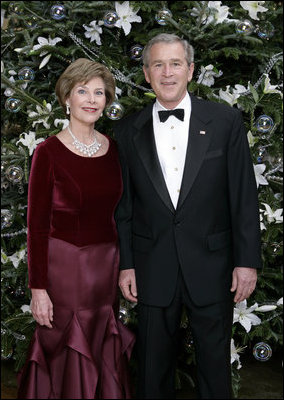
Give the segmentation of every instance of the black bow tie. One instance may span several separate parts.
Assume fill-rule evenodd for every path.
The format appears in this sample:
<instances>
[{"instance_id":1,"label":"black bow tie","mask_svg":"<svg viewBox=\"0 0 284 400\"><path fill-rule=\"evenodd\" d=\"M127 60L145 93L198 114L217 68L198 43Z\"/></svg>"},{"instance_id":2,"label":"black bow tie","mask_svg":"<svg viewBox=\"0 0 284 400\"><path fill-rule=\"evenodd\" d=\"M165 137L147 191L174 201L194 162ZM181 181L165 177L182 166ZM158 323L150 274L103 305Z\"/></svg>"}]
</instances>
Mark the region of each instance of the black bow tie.
<instances>
[{"instance_id":1,"label":"black bow tie","mask_svg":"<svg viewBox=\"0 0 284 400\"><path fill-rule=\"evenodd\" d=\"M170 115L174 115L174 116L182 121L184 120L184 109L174 109L172 110L168 110L158 111L159 117L161 122L165 122L168 118Z\"/></svg>"}]
</instances>

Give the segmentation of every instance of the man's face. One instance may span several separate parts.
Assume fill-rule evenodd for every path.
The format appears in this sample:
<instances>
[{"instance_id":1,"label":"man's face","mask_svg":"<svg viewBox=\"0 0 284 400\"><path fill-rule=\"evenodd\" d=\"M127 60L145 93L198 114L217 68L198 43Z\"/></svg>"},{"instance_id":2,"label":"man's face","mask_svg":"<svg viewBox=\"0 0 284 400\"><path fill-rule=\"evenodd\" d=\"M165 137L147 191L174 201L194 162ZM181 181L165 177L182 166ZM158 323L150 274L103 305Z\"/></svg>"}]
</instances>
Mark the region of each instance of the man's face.
<instances>
[{"instance_id":1,"label":"man's face","mask_svg":"<svg viewBox=\"0 0 284 400\"><path fill-rule=\"evenodd\" d=\"M150 50L149 65L147 69L144 65L143 69L146 81L150 84L156 95L158 100L165 108L170 109L176 107L186 94L188 82L190 82L192 78L194 67L193 62L189 67L186 60L183 46L180 42L170 43L161 42L153 45Z\"/></svg>"}]
</instances>

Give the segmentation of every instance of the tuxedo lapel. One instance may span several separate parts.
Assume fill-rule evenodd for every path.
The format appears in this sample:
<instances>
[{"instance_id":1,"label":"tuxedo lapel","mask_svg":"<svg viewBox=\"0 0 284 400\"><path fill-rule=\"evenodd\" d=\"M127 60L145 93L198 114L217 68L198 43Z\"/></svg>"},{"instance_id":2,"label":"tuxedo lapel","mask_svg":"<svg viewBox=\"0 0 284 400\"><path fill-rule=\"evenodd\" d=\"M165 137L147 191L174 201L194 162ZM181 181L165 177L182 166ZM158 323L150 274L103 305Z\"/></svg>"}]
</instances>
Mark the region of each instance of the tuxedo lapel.
<instances>
[{"instance_id":1,"label":"tuxedo lapel","mask_svg":"<svg viewBox=\"0 0 284 400\"><path fill-rule=\"evenodd\" d=\"M189 133L186 157L181 189L177 209L182 205L188 195L201 166L210 142L211 136L208 124L212 118L208 116L208 109L195 97L191 95L192 108L190 122ZM153 104L143 109L134 126L137 130L133 137L134 144L147 173L161 199L168 208L174 213L176 212L172 202L164 179L157 152L155 142L153 128L152 110Z\"/></svg>"},{"instance_id":2,"label":"tuxedo lapel","mask_svg":"<svg viewBox=\"0 0 284 400\"><path fill-rule=\"evenodd\" d=\"M181 207L183 203L188 195L201 166L206 152L210 143L211 135L207 125L210 119L206 117L206 108L200 106L198 100L191 95L192 104L192 108L190 122L188 142L187 151L184 170L180 194L177 208Z\"/></svg>"},{"instance_id":3,"label":"tuxedo lapel","mask_svg":"<svg viewBox=\"0 0 284 400\"><path fill-rule=\"evenodd\" d=\"M174 214L175 210L173 205L164 179L157 152L155 142L153 129L152 108L151 106L151 111L147 108L136 122L135 126L137 130L133 137L134 144L141 160L149 177L152 182L154 187L161 199L168 208L169 208Z\"/></svg>"}]
</instances>

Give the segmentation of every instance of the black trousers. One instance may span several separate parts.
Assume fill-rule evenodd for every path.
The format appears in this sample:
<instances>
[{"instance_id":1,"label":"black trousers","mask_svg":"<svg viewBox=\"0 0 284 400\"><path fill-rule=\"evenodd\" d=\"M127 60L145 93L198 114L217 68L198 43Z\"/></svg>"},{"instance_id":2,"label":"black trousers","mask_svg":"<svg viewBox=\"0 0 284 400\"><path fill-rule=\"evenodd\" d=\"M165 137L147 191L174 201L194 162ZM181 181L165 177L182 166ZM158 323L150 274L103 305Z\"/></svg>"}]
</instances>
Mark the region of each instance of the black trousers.
<instances>
[{"instance_id":1,"label":"black trousers","mask_svg":"<svg viewBox=\"0 0 284 400\"><path fill-rule=\"evenodd\" d=\"M137 397L141 399L164 399L175 398L175 372L177 356L178 342L182 305L184 304L186 308L194 343L197 366L197 374L199 398L206 399L231 399L231 381L230 348L233 314L233 303L232 296L228 295L228 301L201 307L196 306L191 300L180 273L177 281L176 292L171 304L167 308L156 307L138 303L138 336L137 340L138 362L138 378Z\"/></svg>"}]
</instances>

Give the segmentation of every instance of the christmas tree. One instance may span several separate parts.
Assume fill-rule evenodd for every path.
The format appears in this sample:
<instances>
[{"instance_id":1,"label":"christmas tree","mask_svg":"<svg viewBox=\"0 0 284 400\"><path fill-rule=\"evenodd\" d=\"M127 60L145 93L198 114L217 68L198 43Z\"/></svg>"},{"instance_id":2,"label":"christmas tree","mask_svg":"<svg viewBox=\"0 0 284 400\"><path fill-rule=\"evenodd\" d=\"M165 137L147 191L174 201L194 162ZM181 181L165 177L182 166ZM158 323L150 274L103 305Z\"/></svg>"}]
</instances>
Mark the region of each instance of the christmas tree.
<instances>
[{"instance_id":1,"label":"christmas tree","mask_svg":"<svg viewBox=\"0 0 284 400\"><path fill-rule=\"evenodd\" d=\"M2 41L1 80L3 93L1 97L2 107L1 211L2 245L1 255L2 269L1 278L2 292L1 355L3 360L14 358L16 371L22 366L35 323L29 310L30 292L27 286L27 260L26 233L27 190L32 156L37 144L49 136L57 133L69 123L55 96L54 90L56 81L69 64L77 58L84 57L106 64L116 78L116 99L96 125L97 130L113 136L113 121L142 108L154 99L155 95L144 79L141 58L143 47L153 36L164 32L176 34L188 40L195 49L195 74L187 89L198 97L229 104L242 110L247 131L259 194L263 268L259 273L257 288L249 299L235 306L232 336L232 360L235 395L239 384L238 370L241 366L240 350L244 348L260 360L268 359L273 351L282 347L282 311L283 301L281 297L282 275L282 173L283 169L282 150L282 2L246 1L196 1L157 2L64 1L60 3L49 1L16 2L4 1L1 9ZM182 345L179 363L179 376L187 374L186 369L194 360L194 350L188 321L184 316L181 326ZM121 300L120 319L135 328L135 308Z\"/></svg>"}]
</instances>

